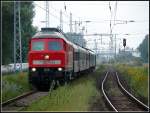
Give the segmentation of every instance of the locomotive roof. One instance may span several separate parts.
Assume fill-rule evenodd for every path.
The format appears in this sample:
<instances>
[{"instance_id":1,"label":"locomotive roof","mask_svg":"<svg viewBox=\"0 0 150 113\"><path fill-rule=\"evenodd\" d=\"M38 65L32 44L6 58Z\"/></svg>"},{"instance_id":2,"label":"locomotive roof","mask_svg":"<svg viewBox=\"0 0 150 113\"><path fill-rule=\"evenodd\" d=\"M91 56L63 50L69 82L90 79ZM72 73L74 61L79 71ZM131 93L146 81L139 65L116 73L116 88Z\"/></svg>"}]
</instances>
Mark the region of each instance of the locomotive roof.
<instances>
[{"instance_id":1,"label":"locomotive roof","mask_svg":"<svg viewBox=\"0 0 150 113\"><path fill-rule=\"evenodd\" d=\"M41 31L37 33L31 38L46 38L50 37L57 38L65 38L63 35L57 32L52 32L54 31L50 32L41 32Z\"/></svg>"},{"instance_id":2,"label":"locomotive roof","mask_svg":"<svg viewBox=\"0 0 150 113\"><path fill-rule=\"evenodd\" d=\"M68 41L67 36L63 33L64 32L57 28L41 28L41 31L36 33L32 38L49 38L47 37L56 38L62 38L63 39L69 43L73 45L75 45L83 49L85 49L94 54L94 51L91 50L87 48L85 48L77 44L73 43L69 41Z\"/></svg>"},{"instance_id":3,"label":"locomotive roof","mask_svg":"<svg viewBox=\"0 0 150 113\"><path fill-rule=\"evenodd\" d=\"M32 38L44 38L48 37L46 38L50 37L53 38L51 37L56 38L63 38L64 40L65 37L61 32L59 29L53 28L42 28L41 31L36 33Z\"/></svg>"}]
</instances>

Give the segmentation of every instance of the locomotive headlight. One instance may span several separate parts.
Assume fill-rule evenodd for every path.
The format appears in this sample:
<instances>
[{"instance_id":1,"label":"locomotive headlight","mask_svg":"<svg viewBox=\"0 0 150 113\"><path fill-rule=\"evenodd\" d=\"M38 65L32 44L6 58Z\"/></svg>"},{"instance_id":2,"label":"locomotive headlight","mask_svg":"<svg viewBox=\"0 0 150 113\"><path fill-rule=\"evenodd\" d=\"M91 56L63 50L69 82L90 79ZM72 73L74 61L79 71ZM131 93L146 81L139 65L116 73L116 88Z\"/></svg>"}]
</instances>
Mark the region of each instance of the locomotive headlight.
<instances>
[{"instance_id":1,"label":"locomotive headlight","mask_svg":"<svg viewBox=\"0 0 150 113\"><path fill-rule=\"evenodd\" d=\"M58 68L58 71L62 71L62 68Z\"/></svg>"},{"instance_id":2,"label":"locomotive headlight","mask_svg":"<svg viewBox=\"0 0 150 113\"><path fill-rule=\"evenodd\" d=\"M32 68L32 71L35 72L36 70L36 68Z\"/></svg>"},{"instance_id":3,"label":"locomotive headlight","mask_svg":"<svg viewBox=\"0 0 150 113\"><path fill-rule=\"evenodd\" d=\"M49 55L45 55L44 59L45 57L45 59L49 59Z\"/></svg>"}]
</instances>

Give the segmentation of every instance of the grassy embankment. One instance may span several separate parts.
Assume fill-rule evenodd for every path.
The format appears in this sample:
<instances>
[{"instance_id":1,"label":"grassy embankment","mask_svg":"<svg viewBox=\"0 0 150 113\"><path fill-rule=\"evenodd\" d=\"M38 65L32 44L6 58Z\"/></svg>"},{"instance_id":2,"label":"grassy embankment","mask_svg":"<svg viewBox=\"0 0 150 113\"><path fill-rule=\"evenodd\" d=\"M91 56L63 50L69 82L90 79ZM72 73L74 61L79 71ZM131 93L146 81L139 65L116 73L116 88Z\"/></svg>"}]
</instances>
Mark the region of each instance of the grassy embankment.
<instances>
[{"instance_id":1,"label":"grassy embankment","mask_svg":"<svg viewBox=\"0 0 150 113\"><path fill-rule=\"evenodd\" d=\"M142 98L145 103L147 103L148 99L148 85L149 81L148 77L149 79L148 70L148 66L131 66L127 65L123 64L125 65L118 65L116 66L122 74L127 81L129 85L133 91L135 96Z\"/></svg>"},{"instance_id":2,"label":"grassy embankment","mask_svg":"<svg viewBox=\"0 0 150 113\"><path fill-rule=\"evenodd\" d=\"M103 71L101 70L104 70L104 66L100 66L98 70L96 72L84 75L79 78L74 80L70 83L66 85L58 87L57 89L52 91L48 96L40 98L40 99L34 102L28 107L22 110L25 111L88 111L89 108L91 104L91 102L93 102L96 97L101 95L96 88L96 78L101 75L98 74Z\"/></svg>"},{"instance_id":3,"label":"grassy embankment","mask_svg":"<svg viewBox=\"0 0 150 113\"><path fill-rule=\"evenodd\" d=\"M11 98L13 98L24 93L25 92L29 91L30 89L28 83L28 81L27 72L23 72L21 73L11 74L2 76L1 80L2 78L2 102L3 102Z\"/></svg>"}]
</instances>

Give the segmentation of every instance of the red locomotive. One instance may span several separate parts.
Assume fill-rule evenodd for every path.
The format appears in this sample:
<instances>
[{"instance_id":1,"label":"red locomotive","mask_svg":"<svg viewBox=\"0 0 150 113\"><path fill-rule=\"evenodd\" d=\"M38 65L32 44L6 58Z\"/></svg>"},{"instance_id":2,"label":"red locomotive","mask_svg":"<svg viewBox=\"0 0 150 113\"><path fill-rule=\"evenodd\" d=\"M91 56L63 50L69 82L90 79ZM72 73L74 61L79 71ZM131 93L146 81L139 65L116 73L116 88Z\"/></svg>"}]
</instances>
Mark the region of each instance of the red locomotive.
<instances>
[{"instance_id":1,"label":"red locomotive","mask_svg":"<svg viewBox=\"0 0 150 113\"><path fill-rule=\"evenodd\" d=\"M36 87L36 88L40 89L44 87L44 88L48 89L53 81L58 81L61 83L67 82L71 79L75 77L80 73L91 70L94 70L96 65L96 57L93 51L90 50L82 47L67 40L66 35L60 30L56 28L42 28L41 31L35 34L30 41L30 50L28 54L29 68L29 83Z\"/></svg>"}]
</instances>

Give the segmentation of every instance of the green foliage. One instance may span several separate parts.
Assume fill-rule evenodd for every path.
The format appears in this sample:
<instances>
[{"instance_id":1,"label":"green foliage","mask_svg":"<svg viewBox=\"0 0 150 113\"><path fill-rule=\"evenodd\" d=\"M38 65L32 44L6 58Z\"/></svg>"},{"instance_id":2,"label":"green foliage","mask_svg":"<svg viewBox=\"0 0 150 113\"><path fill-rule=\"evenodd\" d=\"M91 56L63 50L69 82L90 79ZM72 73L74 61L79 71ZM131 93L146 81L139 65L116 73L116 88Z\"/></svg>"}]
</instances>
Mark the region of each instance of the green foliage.
<instances>
[{"instance_id":1,"label":"green foliage","mask_svg":"<svg viewBox=\"0 0 150 113\"><path fill-rule=\"evenodd\" d=\"M14 2L2 2L2 62L3 60L2 64L8 64L12 62L13 62L13 51L14 33ZM23 62L26 62L27 59L28 45L29 40L34 33L35 33L37 29L34 27L32 25L33 18L35 13L34 12L34 7L33 2L21 2L21 11L20 15L21 17L20 22L21 20L21 26L22 44L22 50Z\"/></svg>"},{"instance_id":2,"label":"green foliage","mask_svg":"<svg viewBox=\"0 0 150 113\"><path fill-rule=\"evenodd\" d=\"M130 53L122 53L117 55L115 60L116 60L117 63L123 63L137 66L141 66L142 65L142 61L141 57L136 57L131 55L133 54Z\"/></svg>"},{"instance_id":3,"label":"green foliage","mask_svg":"<svg viewBox=\"0 0 150 113\"><path fill-rule=\"evenodd\" d=\"M135 57L133 60L133 64L137 65L138 66L142 66L142 59L139 57Z\"/></svg>"},{"instance_id":4,"label":"green foliage","mask_svg":"<svg viewBox=\"0 0 150 113\"><path fill-rule=\"evenodd\" d=\"M133 89L134 93L135 96L136 94L136 96L141 98L142 97L144 102L147 103L148 97L148 67L144 66L143 67L141 66L133 66L135 67L127 65L123 64L125 65L118 65L117 67L121 73L123 73L124 78L128 81L129 86Z\"/></svg>"},{"instance_id":5,"label":"green foliage","mask_svg":"<svg viewBox=\"0 0 150 113\"><path fill-rule=\"evenodd\" d=\"M6 2L8 3L2 2L3 3L2 6L2 58L3 64L7 64L7 63L11 62L11 60L13 57L13 42L12 44L13 40L13 3L11 2Z\"/></svg>"},{"instance_id":6,"label":"green foliage","mask_svg":"<svg viewBox=\"0 0 150 113\"><path fill-rule=\"evenodd\" d=\"M148 58L149 52L148 54L149 51L148 50L149 36L150 35L146 35L145 38L138 48L141 54L141 55L143 62L148 62Z\"/></svg>"},{"instance_id":7,"label":"green foliage","mask_svg":"<svg viewBox=\"0 0 150 113\"><path fill-rule=\"evenodd\" d=\"M38 100L34 102L28 107L22 110L25 111L88 111L89 107L90 107L91 101L94 101L94 97L99 97L100 95L100 94L97 90L95 84L96 86L96 79L99 75L100 71L101 73L104 68L105 68L104 66L100 66L95 73L87 74L89 75L84 75L81 77L73 81L69 84L65 86L62 86L57 89L52 91L49 95Z\"/></svg>"},{"instance_id":8,"label":"green foliage","mask_svg":"<svg viewBox=\"0 0 150 113\"><path fill-rule=\"evenodd\" d=\"M30 90L28 83L28 80L27 73L16 73L18 74L14 74L2 76L2 101L5 101L11 98L13 98L19 95L21 95L21 94Z\"/></svg>"},{"instance_id":9,"label":"green foliage","mask_svg":"<svg viewBox=\"0 0 150 113\"><path fill-rule=\"evenodd\" d=\"M132 61L134 59L134 55L133 57L132 54L130 52L124 51L126 52L123 51L119 52L119 53L116 57L116 61L119 62L124 63Z\"/></svg>"},{"instance_id":10,"label":"green foliage","mask_svg":"<svg viewBox=\"0 0 150 113\"><path fill-rule=\"evenodd\" d=\"M42 98L37 102L35 102L25 110L34 111L68 111L85 111L89 108L88 103L90 97L95 95L98 94L98 93L92 84L93 84L93 80L91 80L91 78L87 77L89 78L82 78L71 84L65 85L67 86L60 87L56 90L54 90L47 96Z\"/></svg>"}]
</instances>

